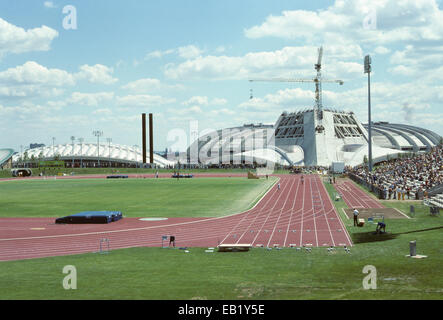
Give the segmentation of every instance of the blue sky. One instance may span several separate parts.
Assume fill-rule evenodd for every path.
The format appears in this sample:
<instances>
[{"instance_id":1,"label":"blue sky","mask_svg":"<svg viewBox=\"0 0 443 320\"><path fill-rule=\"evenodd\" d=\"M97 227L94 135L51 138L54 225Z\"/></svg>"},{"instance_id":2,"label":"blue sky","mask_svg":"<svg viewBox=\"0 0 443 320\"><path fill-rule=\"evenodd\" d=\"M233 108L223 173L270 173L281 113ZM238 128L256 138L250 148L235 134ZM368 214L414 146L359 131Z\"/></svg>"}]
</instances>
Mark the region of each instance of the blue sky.
<instances>
[{"instance_id":1,"label":"blue sky","mask_svg":"<svg viewBox=\"0 0 443 320\"><path fill-rule=\"evenodd\" d=\"M389 121L395 123L410 123L433 130L443 136L443 12L441 1L431 0L411 1L373 0L299 1L198 1L98 1L48 1L2 0L0 4L0 148L11 147L17 150L34 142L52 145L52 137L56 137L56 143L69 143L71 135L91 142L96 141L91 131L99 129L116 144L141 145L140 113L154 113L155 150L183 148L188 144L190 121L198 121L199 131L224 128L250 123L274 123L283 110L294 111L314 105L314 85L301 83L248 83L250 77L271 78L277 77L310 78L315 76L314 65L319 45L324 47L323 74L324 78L344 80L344 85L327 84L323 86L323 106L354 111L362 122L367 122L367 85L362 63L365 54L371 54L373 62L372 87L373 121ZM69 14L62 10L67 4L75 7L77 28L65 30L63 22ZM181 132L185 139L177 139L176 132Z\"/></svg>"}]
</instances>

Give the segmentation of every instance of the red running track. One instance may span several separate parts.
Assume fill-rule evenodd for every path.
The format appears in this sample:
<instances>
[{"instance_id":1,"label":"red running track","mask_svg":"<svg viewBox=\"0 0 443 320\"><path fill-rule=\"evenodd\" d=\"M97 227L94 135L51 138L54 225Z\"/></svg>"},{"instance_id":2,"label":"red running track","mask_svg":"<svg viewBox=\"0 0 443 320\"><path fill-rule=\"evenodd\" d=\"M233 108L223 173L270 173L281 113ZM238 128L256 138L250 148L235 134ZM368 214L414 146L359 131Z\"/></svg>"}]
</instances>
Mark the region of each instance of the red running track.
<instances>
[{"instance_id":1,"label":"red running track","mask_svg":"<svg viewBox=\"0 0 443 320\"><path fill-rule=\"evenodd\" d=\"M246 243L254 245L273 246L351 246L352 242L330 199L325 187L317 175L305 176L304 183L297 175L280 175L280 191L275 184L253 208L245 212L217 218L172 218L160 221L142 221L137 218L127 218L105 225L56 225L53 218L0 218L0 261L24 259L94 252L99 250L100 239L107 238L112 249L146 246L162 246L161 235L175 235L177 247L214 247L222 243Z\"/></svg>"},{"instance_id":2,"label":"red running track","mask_svg":"<svg viewBox=\"0 0 443 320\"><path fill-rule=\"evenodd\" d=\"M336 189L339 193L349 208L365 208L367 209L372 208L376 209L377 208L384 208L384 206L377 200L372 197L367 193L362 190L352 181L347 180L339 183L335 184Z\"/></svg>"}]
</instances>

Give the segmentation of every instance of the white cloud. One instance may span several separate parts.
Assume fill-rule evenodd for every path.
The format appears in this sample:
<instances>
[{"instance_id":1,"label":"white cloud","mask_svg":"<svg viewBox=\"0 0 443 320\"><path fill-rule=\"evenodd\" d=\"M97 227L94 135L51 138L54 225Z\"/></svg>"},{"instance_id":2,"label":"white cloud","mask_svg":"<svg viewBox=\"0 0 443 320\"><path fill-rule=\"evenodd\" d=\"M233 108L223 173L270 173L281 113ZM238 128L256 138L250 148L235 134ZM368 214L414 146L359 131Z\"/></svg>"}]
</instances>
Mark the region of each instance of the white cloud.
<instances>
[{"instance_id":1,"label":"white cloud","mask_svg":"<svg viewBox=\"0 0 443 320\"><path fill-rule=\"evenodd\" d=\"M317 60L317 47L311 46L304 46L302 47L285 47L279 50L248 53L243 56L232 57L226 56L200 56L194 59L191 59L179 64L168 64L165 68L165 75L172 79L195 79L204 78L214 80L239 79L243 80L252 77L294 77L293 69L297 70L298 77L313 77L315 71L313 67ZM330 76L349 76L361 73L361 65L351 61L341 61L352 59L362 59L362 51L359 45L331 45L324 48L327 53L327 59L324 59L328 65L327 74Z\"/></svg>"},{"instance_id":2,"label":"white cloud","mask_svg":"<svg viewBox=\"0 0 443 320\"><path fill-rule=\"evenodd\" d=\"M221 108L223 109L213 110L210 112L214 115L235 115L236 113L236 112L230 109L225 108Z\"/></svg>"},{"instance_id":3,"label":"white cloud","mask_svg":"<svg viewBox=\"0 0 443 320\"><path fill-rule=\"evenodd\" d=\"M108 108L100 108L102 109L98 109L93 112L93 114L98 115L111 115L113 111Z\"/></svg>"},{"instance_id":4,"label":"white cloud","mask_svg":"<svg viewBox=\"0 0 443 320\"><path fill-rule=\"evenodd\" d=\"M227 104L227 100L223 98L214 98L210 100L207 96L194 96L183 102L182 101L182 105L188 106L192 105L205 106L210 106L208 105L215 106L219 106Z\"/></svg>"},{"instance_id":5,"label":"white cloud","mask_svg":"<svg viewBox=\"0 0 443 320\"><path fill-rule=\"evenodd\" d=\"M16 66L0 72L0 96L7 97L14 97L27 98L39 96L44 97L56 96L62 94L67 87L74 86L78 80L85 80L92 83L96 83L109 84L118 81L110 75L112 69L102 65L89 66L85 65L80 67L80 72L73 74L61 69L53 68L49 68L41 65L34 61L28 61L22 65Z\"/></svg>"},{"instance_id":6,"label":"white cloud","mask_svg":"<svg viewBox=\"0 0 443 320\"><path fill-rule=\"evenodd\" d=\"M189 106L191 107L176 109L168 109L168 112L176 116L178 115L179 116L189 115L202 114L203 112L200 106ZM189 120L192 118L185 118ZM182 120L184 119L179 119Z\"/></svg>"},{"instance_id":7,"label":"white cloud","mask_svg":"<svg viewBox=\"0 0 443 320\"><path fill-rule=\"evenodd\" d=\"M33 61L29 61L21 65L0 72L0 96L7 97L21 97L44 96L44 97L60 95L63 91L62 87L75 85L75 80L72 74L60 69L50 69L39 64Z\"/></svg>"},{"instance_id":8,"label":"white cloud","mask_svg":"<svg viewBox=\"0 0 443 320\"><path fill-rule=\"evenodd\" d=\"M162 58L163 56L172 54L177 51L174 49L167 49L169 50L160 51L162 50L157 50L147 53L145 57L145 60L156 59Z\"/></svg>"},{"instance_id":9,"label":"white cloud","mask_svg":"<svg viewBox=\"0 0 443 320\"><path fill-rule=\"evenodd\" d=\"M133 92L140 93L159 88L161 83L160 80L151 78L144 78L146 79L141 79L134 81L131 82L123 86L122 85L122 89L129 90Z\"/></svg>"},{"instance_id":10,"label":"white cloud","mask_svg":"<svg viewBox=\"0 0 443 320\"><path fill-rule=\"evenodd\" d=\"M56 8L56 7L52 1L45 1L44 4L45 7L48 8Z\"/></svg>"},{"instance_id":11,"label":"white cloud","mask_svg":"<svg viewBox=\"0 0 443 320\"><path fill-rule=\"evenodd\" d=\"M387 48L382 46L379 46L374 49L375 54L376 53L382 55L387 54L391 52L391 50Z\"/></svg>"},{"instance_id":12,"label":"white cloud","mask_svg":"<svg viewBox=\"0 0 443 320\"><path fill-rule=\"evenodd\" d=\"M118 81L118 79L112 77L113 69L104 65L98 64L93 66L85 65L80 66L80 72L76 73L76 78L84 80L85 78L89 83L108 84L106 85L112 84Z\"/></svg>"},{"instance_id":13,"label":"white cloud","mask_svg":"<svg viewBox=\"0 0 443 320\"><path fill-rule=\"evenodd\" d=\"M262 98L258 98L256 97L248 100L240 104L239 107L244 110L251 111L277 110L281 110L290 107L291 109L296 108L301 108L312 107L314 103L314 92L310 90L305 90L298 88L293 89L286 89L277 91L277 93L273 94L268 94Z\"/></svg>"},{"instance_id":14,"label":"white cloud","mask_svg":"<svg viewBox=\"0 0 443 320\"><path fill-rule=\"evenodd\" d=\"M215 98L211 100L210 104L213 105L218 105L216 106L222 105L226 105L228 101L226 99L222 98Z\"/></svg>"},{"instance_id":15,"label":"white cloud","mask_svg":"<svg viewBox=\"0 0 443 320\"><path fill-rule=\"evenodd\" d=\"M103 103L106 102L111 101L114 97L114 92L107 92L89 93L73 92L68 100L69 103L72 104L82 105L89 106L98 106Z\"/></svg>"},{"instance_id":16,"label":"white cloud","mask_svg":"<svg viewBox=\"0 0 443 320\"><path fill-rule=\"evenodd\" d=\"M44 25L40 27L26 30L20 27L18 27L0 18L0 58L6 54L12 53L16 53L14 54L36 51L46 51L50 50L51 43L58 35L57 31Z\"/></svg>"},{"instance_id":17,"label":"white cloud","mask_svg":"<svg viewBox=\"0 0 443 320\"><path fill-rule=\"evenodd\" d=\"M208 97L204 96L194 96L192 97L186 101L182 103L182 104L187 106L195 104L203 106L207 106L208 104Z\"/></svg>"},{"instance_id":18,"label":"white cloud","mask_svg":"<svg viewBox=\"0 0 443 320\"><path fill-rule=\"evenodd\" d=\"M224 46L219 46L214 50L218 53L222 53L226 51L226 47Z\"/></svg>"},{"instance_id":19,"label":"white cloud","mask_svg":"<svg viewBox=\"0 0 443 320\"><path fill-rule=\"evenodd\" d=\"M128 95L121 97L117 97L117 103L119 106L132 107L142 107L157 106L174 103L177 100L174 98L167 98L159 96L149 95Z\"/></svg>"},{"instance_id":20,"label":"white cloud","mask_svg":"<svg viewBox=\"0 0 443 320\"><path fill-rule=\"evenodd\" d=\"M195 58L199 56L203 53L203 51L197 47L193 45L189 45L187 46L179 47L178 50L178 55L183 58L186 59L191 59Z\"/></svg>"},{"instance_id":21,"label":"white cloud","mask_svg":"<svg viewBox=\"0 0 443 320\"><path fill-rule=\"evenodd\" d=\"M153 78L143 78L145 79L141 79L130 82L127 84L121 87L123 89L128 90L134 93L145 93L151 91L164 89L168 89L181 90L185 87L182 85L175 85L163 84L160 80Z\"/></svg>"},{"instance_id":22,"label":"white cloud","mask_svg":"<svg viewBox=\"0 0 443 320\"><path fill-rule=\"evenodd\" d=\"M74 77L65 70L57 69L49 69L33 61L28 61L22 65L0 72L0 82L8 85L13 84L41 84L51 86L56 86L73 85L75 81Z\"/></svg>"},{"instance_id":23,"label":"white cloud","mask_svg":"<svg viewBox=\"0 0 443 320\"><path fill-rule=\"evenodd\" d=\"M359 0L336 0L333 5L324 10L313 11L301 10L283 11L279 16L268 16L263 23L244 30L245 35L250 38L275 37L287 39L302 39L311 43L323 38L327 43L338 42L349 43L355 41L362 43L385 43L418 41L423 40L438 41L443 39L443 14L435 0L423 0L419 1L411 0L398 1L394 0L381 0L377 1ZM364 21L371 12L375 13L375 24L373 29L365 28Z\"/></svg>"}]
</instances>

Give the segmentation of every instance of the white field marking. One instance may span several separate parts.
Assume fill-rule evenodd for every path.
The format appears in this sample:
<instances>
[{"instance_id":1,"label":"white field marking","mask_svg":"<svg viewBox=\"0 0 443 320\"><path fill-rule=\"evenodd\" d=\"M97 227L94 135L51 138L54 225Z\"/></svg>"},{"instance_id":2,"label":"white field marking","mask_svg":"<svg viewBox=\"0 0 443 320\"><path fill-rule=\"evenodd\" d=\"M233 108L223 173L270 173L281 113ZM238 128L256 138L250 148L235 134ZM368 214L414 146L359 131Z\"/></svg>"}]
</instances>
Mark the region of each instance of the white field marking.
<instances>
[{"instance_id":1,"label":"white field marking","mask_svg":"<svg viewBox=\"0 0 443 320\"><path fill-rule=\"evenodd\" d=\"M237 223L238 224L231 229L231 230L220 243L223 243L241 224L249 215L256 206L258 203L253 207L253 208L243 213L248 213ZM279 176L278 178L265 194L260 200L259 202L261 202L270 191L274 191L275 192L273 193L278 192L274 190L274 188L275 184L281 180ZM266 206L272 198L271 196L266 202L264 206L260 209L258 213L255 214L255 217L254 222L262 212Z\"/></svg>"},{"instance_id":2,"label":"white field marking","mask_svg":"<svg viewBox=\"0 0 443 320\"><path fill-rule=\"evenodd\" d=\"M317 247L318 245L318 240L316 226L316 222L315 215L316 213L314 209L313 214L314 229L316 244ZM312 187L312 181L310 181L311 198L311 200L313 208L314 208L313 192ZM316 178L318 177L314 177ZM315 180L317 179L313 179Z\"/></svg>"},{"instance_id":3,"label":"white field marking","mask_svg":"<svg viewBox=\"0 0 443 320\"><path fill-rule=\"evenodd\" d=\"M253 226L257 220L265 215L267 217L271 214L272 214L277 203L280 198L283 194L287 187L286 184L279 190L281 191L277 191L275 192L280 194L279 195L276 201L274 201L274 205L270 209L265 211L261 210L254 218L252 222L251 221L248 227L249 228L251 228L252 224ZM261 227L257 232L256 236L254 238L250 243L254 243L263 228L265 222L261 223ZM265 230L266 234L269 230ZM241 237L243 237L244 233L243 233ZM268 202L272 199L271 197ZM237 241L240 241L240 237L239 240Z\"/></svg>"},{"instance_id":4,"label":"white field marking","mask_svg":"<svg viewBox=\"0 0 443 320\"><path fill-rule=\"evenodd\" d=\"M135 228L125 229L106 231L102 231L85 233L73 234L54 235L35 237L9 238L1 239L0 240L1 241L21 240L32 239L58 238L60 237L77 236L92 235L97 234L114 233L125 232L141 230L146 230L159 228L183 225L194 224L227 218L245 213L246 213L252 210L264 199L267 194L271 191L278 180L271 186L271 187L255 205L254 207L243 212L236 213L224 216L218 217L207 218L203 218L200 220L185 222L169 224L157 226Z\"/></svg>"},{"instance_id":5,"label":"white field marking","mask_svg":"<svg viewBox=\"0 0 443 320\"><path fill-rule=\"evenodd\" d=\"M268 245L266 246L269 246L269 242L270 243L274 233L275 233L276 228L281 216L283 209L284 208L285 208L287 201L291 194L291 191L294 185L296 179L291 179L291 185L289 191L283 204L280 210L280 213L278 217L276 223L275 221L274 227L268 241Z\"/></svg>"},{"instance_id":6,"label":"white field marking","mask_svg":"<svg viewBox=\"0 0 443 320\"><path fill-rule=\"evenodd\" d=\"M342 227L349 242L350 247L351 246L353 245L347 230L343 223L343 222L340 217L340 216L336 210L335 211L335 207L332 202L332 201L328 195L328 200L329 202L332 206L332 208L336 214L337 217ZM324 191L328 194L325 186L322 183L322 187Z\"/></svg>"},{"instance_id":7,"label":"white field marking","mask_svg":"<svg viewBox=\"0 0 443 320\"><path fill-rule=\"evenodd\" d=\"M272 208L269 213L266 217L265 221L262 224L259 231L257 233L257 235L256 235L251 243L255 243L255 242L261 231L265 225L269 218L272 214L273 213L272 210L274 209L278 202L281 196L283 195L285 189L286 191L287 187L287 184L285 183L284 189L281 189L279 193L279 195Z\"/></svg>"},{"instance_id":8,"label":"white field marking","mask_svg":"<svg viewBox=\"0 0 443 320\"><path fill-rule=\"evenodd\" d=\"M297 197L301 183L301 177L298 181L296 192L293 202L293 204L291 210L291 214L288 222L287 227L286 233L283 245L283 248L286 244L286 243L288 236L291 223L293 215L295 214L294 209L296 202Z\"/></svg>"},{"instance_id":9,"label":"white field marking","mask_svg":"<svg viewBox=\"0 0 443 320\"><path fill-rule=\"evenodd\" d=\"M330 238L333 244L333 246L335 246L335 242L333 238L332 232L330 227L328 219L324 205L322 193L320 192L319 191L322 201L323 209L325 213L325 218L328 228L330 234ZM320 189L318 185L318 180L316 180L316 181L317 190L321 190ZM329 194L326 194L327 197L329 197ZM322 181L321 183L323 185L324 185Z\"/></svg>"},{"instance_id":10,"label":"white field marking","mask_svg":"<svg viewBox=\"0 0 443 320\"><path fill-rule=\"evenodd\" d=\"M373 201L366 193L364 193L356 187L355 188L357 189L354 189L354 187L351 183L349 187L348 185L348 191L350 196L354 199L359 199L358 201L359 203L363 203L365 206L362 208L369 208L372 206L371 205L367 203ZM379 208L379 204L377 203L374 205L378 208ZM363 193L363 195L362 195L357 192Z\"/></svg>"},{"instance_id":11,"label":"white field marking","mask_svg":"<svg viewBox=\"0 0 443 320\"><path fill-rule=\"evenodd\" d=\"M305 192L306 188L306 184L303 184L303 191L302 208L301 222L300 233L300 245L302 245L303 226L304 208ZM306 182L308 181L306 180L310 180L311 177L310 176L309 179L306 179L305 183ZM312 209L313 211L313 208Z\"/></svg>"},{"instance_id":12,"label":"white field marking","mask_svg":"<svg viewBox=\"0 0 443 320\"><path fill-rule=\"evenodd\" d=\"M339 185L338 185L342 192L342 197L345 202L347 202L348 206L350 206L356 208L366 208L363 206L361 206L362 204L359 200L354 197L349 189L349 187L344 186L341 184ZM348 191L348 196L345 196L343 191L345 190ZM356 202L359 203L359 206L353 205L352 202Z\"/></svg>"},{"instance_id":13,"label":"white field marking","mask_svg":"<svg viewBox=\"0 0 443 320\"><path fill-rule=\"evenodd\" d=\"M408 219L412 219L411 218L398 209L397 208L393 208Z\"/></svg>"},{"instance_id":14,"label":"white field marking","mask_svg":"<svg viewBox=\"0 0 443 320\"><path fill-rule=\"evenodd\" d=\"M345 180L344 183L349 183L353 185L359 190L363 192L369 197L374 199L378 201L379 200L376 196L371 193L367 193L359 187L357 183L356 183L351 180Z\"/></svg>"},{"instance_id":15,"label":"white field marking","mask_svg":"<svg viewBox=\"0 0 443 320\"><path fill-rule=\"evenodd\" d=\"M345 216L349 221L350 219L346 213L344 208L342 208L342 210Z\"/></svg>"},{"instance_id":16,"label":"white field marking","mask_svg":"<svg viewBox=\"0 0 443 320\"><path fill-rule=\"evenodd\" d=\"M378 200L373 198L366 192L362 190L352 182L348 181L345 183L349 183L352 187L349 187L349 191L351 195L355 198L359 198L359 194L360 193L364 195L360 197L360 198L365 205L370 208L372 207L371 203L375 203L376 208L384 208L384 206L380 204Z\"/></svg>"}]
</instances>

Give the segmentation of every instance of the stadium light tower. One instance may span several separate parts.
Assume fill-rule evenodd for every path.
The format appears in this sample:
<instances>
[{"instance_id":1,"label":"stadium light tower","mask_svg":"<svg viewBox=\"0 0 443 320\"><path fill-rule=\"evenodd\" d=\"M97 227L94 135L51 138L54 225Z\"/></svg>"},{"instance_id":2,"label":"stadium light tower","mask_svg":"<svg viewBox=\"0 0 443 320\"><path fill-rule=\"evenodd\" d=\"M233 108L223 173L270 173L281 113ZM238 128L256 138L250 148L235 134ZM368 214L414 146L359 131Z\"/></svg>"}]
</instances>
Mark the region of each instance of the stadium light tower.
<instances>
[{"instance_id":1,"label":"stadium light tower","mask_svg":"<svg viewBox=\"0 0 443 320\"><path fill-rule=\"evenodd\" d=\"M112 138L108 138L106 139L109 145L108 145L109 161L109 167L111 167L111 148L110 150L111 146Z\"/></svg>"},{"instance_id":2,"label":"stadium light tower","mask_svg":"<svg viewBox=\"0 0 443 320\"><path fill-rule=\"evenodd\" d=\"M93 131L93 135L97 137L97 149L98 163L98 167L100 167L100 163L99 148L99 142L100 136L104 135L103 134L103 131L98 130L94 130L96 131Z\"/></svg>"},{"instance_id":3,"label":"stadium light tower","mask_svg":"<svg viewBox=\"0 0 443 320\"><path fill-rule=\"evenodd\" d=\"M73 136L71 136L72 146L72 168L74 168L74 145L75 137Z\"/></svg>"},{"instance_id":4,"label":"stadium light tower","mask_svg":"<svg viewBox=\"0 0 443 320\"><path fill-rule=\"evenodd\" d=\"M84 139L82 138L78 138L78 140L80 144L80 165L81 169L83 167L82 164L82 146Z\"/></svg>"},{"instance_id":5,"label":"stadium light tower","mask_svg":"<svg viewBox=\"0 0 443 320\"><path fill-rule=\"evenodd\" d=\"M367 54L364 59L364 73L368 73L368 141L368 173L372 172L372 130L371 111L371 105L370 84L371 62L371 57Z\"/></svg>"}]
</instances>

